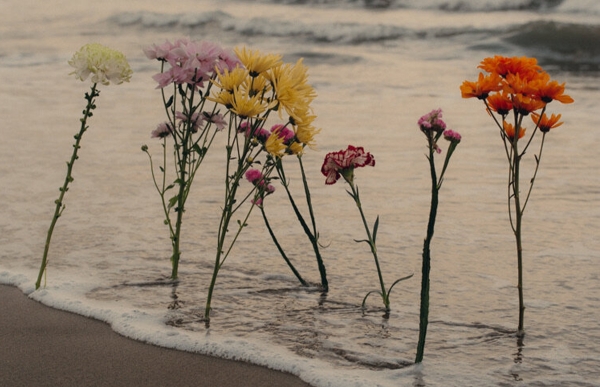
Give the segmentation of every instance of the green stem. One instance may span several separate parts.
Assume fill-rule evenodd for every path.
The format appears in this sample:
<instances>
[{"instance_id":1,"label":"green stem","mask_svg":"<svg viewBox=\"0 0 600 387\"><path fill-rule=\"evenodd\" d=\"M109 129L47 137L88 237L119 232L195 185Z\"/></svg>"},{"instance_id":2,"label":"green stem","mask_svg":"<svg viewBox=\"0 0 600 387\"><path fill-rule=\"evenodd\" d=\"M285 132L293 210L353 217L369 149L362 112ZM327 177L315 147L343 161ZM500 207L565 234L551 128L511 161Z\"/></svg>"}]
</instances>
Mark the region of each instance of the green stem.
<instances>
[{"instance_id":1,"label":"green stem","mask_svg":"<svg viewBox=\"0 0 600 387\"><path fill-rule=\"evenodd\" d=\"M217 249L213 271L208 291L204 315L205 324L208 326L210 322L210 314L212 298L218 274L229 253L246 222L253 206L251 208L243 223L241 223L237 233L232 242L227 252L224 251L225 241L232 216L239 207L241 203L236 206L236 195L240 180L250 164L246 161L251 150L245 143L241 154L238 146L237 168L234 174L230 175L233 148L238 140L236 134L232 133L235 129L232 130L230 121L230 128L228 136L228 144L226 147L226 161L225 188L225 198L219 228L217 239Z\"/></svg>"},{"instance_id":2,"label":"green stem","mask_svg":"<svg viewBox=\"0 0 600 387\"><path fill-rule=\"evenodd\" d=\"M427 330L428 325L429 305L430 277L431 262L430 249L431 242L433 237L438 205L439 186L438 185L434 159L434 152L431 138L429 138L430 143L429 150L429 160L432 185L431 192L431 203L426 237L424 241L422 260L422 273L421 296L419 332L419 337L416 356L415 363L419 363L423 360Z\"/></svg>"},{"instance_id":3,"label":"green stem","mask_svg":"<svg viewBox=\"0 0 600 387\"><path fill-rule=\"evenodd\" d=\"M518 131L520 127L515 130L515 137L512 142L513 152L512 168L513 178L512 184L513 190L512 194L513 196L515 212L515 223L514 232L516 241L518 268L518 285L519 309L518 336L524 336L524 312L525 308L524 304L523 287L523 273L522 250L522 219L523 213L520 201L520 187L519 183L520 171L520 166L521 156L518 152Z\"/></svg>"},{"instance_id":4,"label":"green stem","mask_svg":"<svg viewBox=\"0 0 600 387\"><path fill-rule=\"evenodd\" d=\"M314 214L312 203L311 196L305 172L302 161L302 156L298 155L297 157L300 167L304 189L308 208L313 230L314 241L311 240L315 254L321 279L321 283L324 290L328 292L328 282L327 277L326 270L320 251L318 243L318 232L316 226L316 220Z\"/></svg>"},{"instance_id":5,"label":"green stem","mask_svg":"<svg viewBox=\"0 0 600 387\"><path fill-rule=\"evenodd\" d=\"M385 286L378 258L375 238L375 234L378 222L378 218L372 235L365 217L362 207L359 195L359 191L351 179L346 178L346 176L342 175L349 184L351 188L351 195L355 202L358 209L368 238L367 243L369 244L376 266L381 289L381 294L386 313L390 313L390 301Z\"/></svg>"},{"instance_id":6,"label":"green stem","mask_svg":"<svg viewBox=\"0 0 600 387\"><path fill-rule=\"evenodd\" d=\"M286 179L285 174L281 160L276 160L276 168L282 184L285 190L293 210L296 216L311 244L316 258L321 278L321 284L323 291L328 292L328 283L325 265L321 256L318 241L316 230L312 232L298 208L289 189L288 183ZM313 213L310 210L313 226L314 230L316 227ZM305 185L305 190L308 190L305 176L303 173L303 181ZM311 207L310 196L307 196L307 202L310 208Z\"/></svg>"},{"instance_id":7,"label":"green stem","mask_svg":"<svg viewBox=\"0 0 600 387\"><path fill-rule=\"evenodd\" d=\"M263 206L259 206L264 221L268 231L273 241L282 257L286 263L293 273L303 286L308 286L308 284L301 276L289 259L278 241L269 223Z\"/></svg>"},{"instance_id":8,"label":"green stem","mask_svg":"<svg viewBox=\"0 0 600 387\"><path fill-rule=\"evenodd\" d=\"M80 147L80 142L84 133L88 128L87 123L87 119L92 116L92 112L96 107L94 103L94 98L99 96L99 92L96 88L98 84L94 83L91 88L91 92L84 95L87 102L86 108L83 112L83 116L79 133L74 137L76 141L73 147L73 152L70 160L67 164L67 172L63 186L59 189L60 193L59 197L55 202L56 205L54 214L48 231L41 265L37 280L35 285L36 289L39 289L42 277L46 270L47 264L47 258L54 228L58 219L62 214L66 206L64 205L63 200L68 188L69 183L73 181L72 172L74 163L78 158L77 154Z\"/></svg>"}]
</instances>

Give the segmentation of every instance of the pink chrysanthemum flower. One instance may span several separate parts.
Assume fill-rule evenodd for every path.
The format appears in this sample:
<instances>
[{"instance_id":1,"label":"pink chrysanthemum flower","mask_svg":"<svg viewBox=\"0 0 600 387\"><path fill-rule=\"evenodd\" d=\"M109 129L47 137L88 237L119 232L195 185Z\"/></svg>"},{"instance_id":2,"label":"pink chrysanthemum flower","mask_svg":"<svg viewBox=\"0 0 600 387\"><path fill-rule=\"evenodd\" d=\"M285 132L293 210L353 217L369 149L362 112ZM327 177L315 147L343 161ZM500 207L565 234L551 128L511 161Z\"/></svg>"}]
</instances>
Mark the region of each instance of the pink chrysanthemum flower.
<instances>
[{"instance_id":1,"label":"pink chrysanthemum flower","mask_svg":"<svg viewBox=\"0 0 600 387\"><path fill-rule=\"evenodd\" d=\"M178 128L182 124L186 124L189 122L191 125L191 133L197 133L200 127L203 123L204 118L197 112L193 113L190 118L182 112L178 111L175 114L176 119L179 121Z\"/></svg>"},{"instance_id":2,"label":"pink chrysanthemum flower","mask_svg":"<svg viewBox=\"0 0 600 387\"><path fill-rule=\"evenodd\" d=\"M326 177L326 185L334 184L342 175L348 183L353 183L353 172L356 167L375 166L375 159L369 152L365 152L363 147L356 147L349 145L347 149L328 153L325 158L321 170L322 174Z\"/></svg>"},{"instance_id":3,"label":"pink chrysanthemum flower","mask_svg":"<svg viewBox=\"0 0 600 387\"><path fill-rule=\"evenodd\" d=\"M152 77L158 84L158 88L163 88L171 83L180 84L187 84L202 88L205 82L214 76L216 68L220 71L231 70L240 64L239 60L231 53L225 50L218 45L211 42L201 41L193 41L187 38L183 39L179 39L173 43L167 41L159 46L155 44L144 49L145 55L150 59L157 59L168 63L171 66L163 72Z\"/></svg>"},{"instance_id":4,"label":"pink chrysanthemum flower","mask_svg":"<svg viewBox=\"0 0 600 387\"><path fill-rule=\"evenodd\" d=\"M151 138L157 138L161 139L170 136L173 132L171 125L165 122L164 122L160 124L159 124L156 129L151 132Z\"/></svg>"}]
</instances>

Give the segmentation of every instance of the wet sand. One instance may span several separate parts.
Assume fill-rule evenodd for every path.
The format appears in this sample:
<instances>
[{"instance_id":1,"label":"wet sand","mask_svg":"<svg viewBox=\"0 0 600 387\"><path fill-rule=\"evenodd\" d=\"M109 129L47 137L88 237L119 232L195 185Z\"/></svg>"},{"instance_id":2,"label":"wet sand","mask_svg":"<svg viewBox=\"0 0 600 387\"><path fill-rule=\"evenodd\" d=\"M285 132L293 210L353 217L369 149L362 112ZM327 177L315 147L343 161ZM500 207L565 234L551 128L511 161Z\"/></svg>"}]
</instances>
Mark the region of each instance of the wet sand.
<instances>
[{"instance_id":1,"label":"wet sand","mask_svg":"<svg viewBox=\"0 0 600 387\"><path fill-rule=\"evenodd\" d=\"M50 308L28 298L16 287L0 285L0 382L2 386L12 387L25 386L59 386L63 387L122 386L166 387L170 386L223 387L311 387L295 376L246 363L157 347L126 338L116 333L105 323L71 313Z\"/></svg>"}]
</instances>

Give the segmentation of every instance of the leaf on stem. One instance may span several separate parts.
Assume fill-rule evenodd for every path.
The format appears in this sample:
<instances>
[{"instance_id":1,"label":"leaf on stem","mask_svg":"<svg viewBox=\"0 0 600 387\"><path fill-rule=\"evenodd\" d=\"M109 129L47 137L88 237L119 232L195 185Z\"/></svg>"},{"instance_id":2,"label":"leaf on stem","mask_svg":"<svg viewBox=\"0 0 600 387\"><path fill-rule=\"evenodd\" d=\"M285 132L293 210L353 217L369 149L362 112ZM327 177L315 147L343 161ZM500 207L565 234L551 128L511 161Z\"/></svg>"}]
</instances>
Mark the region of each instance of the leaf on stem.
<instances>
[{"instance_id":1,"label":"leaf on stem","mask_svg":"<svg viewBox=\"0 0 600 387\"><path fill-rule=\"evenodd\" d=\"M172 94L171 96L167 102L166 101L165 107L168 108L173 104L173 101L174 99Z\"/></svg>"},{"instance_id":2,"label":"leaf on stem","mask_svg":"<svg viewBox=\"0 0 600 387\"><path fill-rule=\"evenodd\" d=\"M363 300L362 305L363 310L365 307L366 301L369 295L373 293L377 293L378 294L382 297L383 297L382 293L379 291L371 291L367 293Z\"/></svg>"},{"instance_id":3,"label":"leaf on stem","mask_svg":"<svg viewBox=\"0 0 600 387\"><path fill-rule=\"evenodd\" d=\"M388 298L394 286L398 283L411 278L414 276L414 273L407 276L401 278L395 281L390 287L388 291Z\"/></svg>"},{"instance_id":4,"label":"leaf on stem","mask_svg":"<svg viewBox=\"0 0 600 387\"><path fill-rule=\"evenodd\" d=\"M173 207L177 204L178 198L177 194L176 196L173 197L169 199L168 209Z\"/></svg>"},{"instance_id":5,"label":"leaf on stem","mask_svg":"<svg viewBox=\"0 0 600 387\"><path fill-rule=\"evenodd\" d=\"M376 241L377 234L379 223L379 216L377 216L377 218L374 224L373 231L373 243L377 242Z\"/></svg>"}]
</instances>

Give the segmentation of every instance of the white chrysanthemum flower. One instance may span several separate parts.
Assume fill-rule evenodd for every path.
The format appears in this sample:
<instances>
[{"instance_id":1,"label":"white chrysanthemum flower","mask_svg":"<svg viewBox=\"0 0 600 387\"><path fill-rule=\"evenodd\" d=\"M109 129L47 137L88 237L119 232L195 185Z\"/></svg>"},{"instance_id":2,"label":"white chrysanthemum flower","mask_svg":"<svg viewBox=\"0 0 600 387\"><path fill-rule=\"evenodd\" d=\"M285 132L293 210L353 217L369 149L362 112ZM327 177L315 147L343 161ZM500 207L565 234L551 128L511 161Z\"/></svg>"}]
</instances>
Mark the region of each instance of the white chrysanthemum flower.
<instances>
[{"instance_id":1,"label":"white chrysanthemum flower","mask_svg":"<svg viewBox=\"0 0 600 387\"><path fill-rule=\"evenodd\" d=\"M101 83L104 85L109 85L111 81L116 84L120 84L124 82L129 82L132 72L125 56L120 52L96 43L91 43L83 46L80 50L76 52L68 63L76 70L69 74L75 74L78 79L84 81L92 74L91 81L94 83Z\"/></svg>"}]
</instances>

